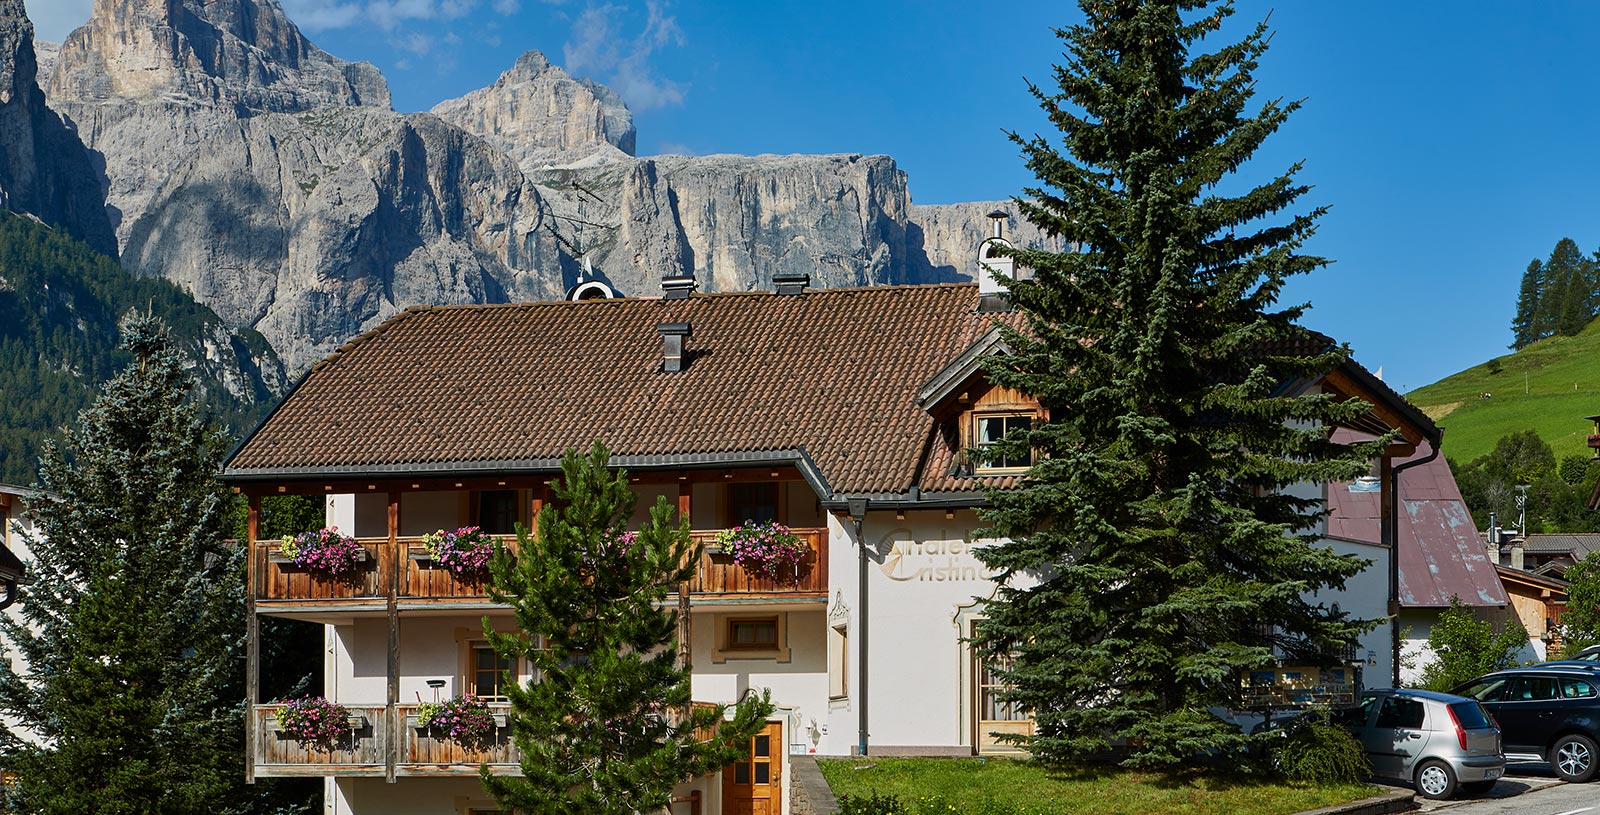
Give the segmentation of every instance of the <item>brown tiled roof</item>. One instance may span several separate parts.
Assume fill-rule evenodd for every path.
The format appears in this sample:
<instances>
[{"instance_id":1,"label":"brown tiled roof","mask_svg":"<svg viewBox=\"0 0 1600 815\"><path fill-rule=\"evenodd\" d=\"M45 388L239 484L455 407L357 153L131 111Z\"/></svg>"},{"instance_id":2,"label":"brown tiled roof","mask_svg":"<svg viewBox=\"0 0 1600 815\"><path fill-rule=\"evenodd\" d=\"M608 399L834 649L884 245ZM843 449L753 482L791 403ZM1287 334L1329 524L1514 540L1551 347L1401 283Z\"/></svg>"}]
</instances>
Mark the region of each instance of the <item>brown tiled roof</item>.
<instances>
[{"instance_id":1,"label":"brown tiled roof","mask_svg":"<svg viewBox=\"0 0 1600 815\"><path fill-rule=\"evenodd\" d=\"M316 366L229 460L227 476L365 474L469 467L514 469L602 439L618 456L670 456L804 450L835 493L902 493L914 485L936 423L913 400L920 386L993 325L993 315L976 313L975 285L930 285L816 290L792 297L763 292L701 295L684 300L636 299L412 308L348 343ZM662 372L660 323L690 322L687 368L677 373Z\"/></svg>"}]
</instances>

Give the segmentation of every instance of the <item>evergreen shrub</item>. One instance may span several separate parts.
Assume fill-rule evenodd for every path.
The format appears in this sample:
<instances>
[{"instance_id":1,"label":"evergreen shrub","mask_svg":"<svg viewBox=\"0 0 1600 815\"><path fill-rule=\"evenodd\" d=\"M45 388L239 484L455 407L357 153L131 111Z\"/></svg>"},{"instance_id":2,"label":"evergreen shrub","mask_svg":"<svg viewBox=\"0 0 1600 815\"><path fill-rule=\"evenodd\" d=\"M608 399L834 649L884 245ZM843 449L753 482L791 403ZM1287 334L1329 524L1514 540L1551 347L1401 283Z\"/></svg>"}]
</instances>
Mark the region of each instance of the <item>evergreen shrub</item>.
<instances>
[{"instance_id":1,"label":"evergreen shrub","mask_svg":"<svg viewBox=\"0 0 1600 815\"><path fill-rule=\"evenodd\" d=\"M1272 762L1278 773L1288 780L1324 785L1362 782L1370 776L1371 770L1361 743L1344 728L1329 723L1323 715L1315 714L1298 722L1281 733L1281 739L1271 750Z\"/></svg>"}]
</instances>

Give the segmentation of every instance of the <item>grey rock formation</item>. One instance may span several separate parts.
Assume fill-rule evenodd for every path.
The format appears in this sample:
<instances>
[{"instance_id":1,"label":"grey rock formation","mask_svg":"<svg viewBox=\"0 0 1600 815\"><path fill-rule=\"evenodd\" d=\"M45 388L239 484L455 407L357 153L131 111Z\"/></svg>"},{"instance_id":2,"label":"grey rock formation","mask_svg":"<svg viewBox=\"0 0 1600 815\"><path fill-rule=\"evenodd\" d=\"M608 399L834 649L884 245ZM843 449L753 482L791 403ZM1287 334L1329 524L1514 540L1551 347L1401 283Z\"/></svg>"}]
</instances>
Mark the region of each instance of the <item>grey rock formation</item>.
<instances>
[{"instance_id":1,"label":"grey rock formation","mask_svg":"<svg viewBox=\"0 0 1600 815\"><path fill-rule=\"evenodd\" d=\"M1043 235L1035 226L1019 217L1015 203L1011 201L991 201L932 205L912 205L909 210L908 243L927 260L926 276L940 280L975 280L977 265L977 246L993 233L993 224L987 214L998 209L1009 214L1003 229L1003 236L1015 246L1062 251L1066 245L1065 241Z\"/></svg>"},{"instance_id":2,"label":"grey rock formation","mask_svg":"<svg viewBox=\"0 0 1600 815\"><path fill-rule=\"evenodd\" d=\"M402 115L366 108L325 108L301 114L265 114L235 121L209 136L202 150L155 190L142 214L130 224L123 258L125 266L141 274L166 275L212 307L232 325L254 327L265 335L291 370L301 370L349 338L406 306L419 303L472 303L547 299L561 296L555 242L544 232L539 195L504 153L428 114Z\"/></svg>"},{"instance_id":3,"label":"grey rock formation","mask_svg":"<svg viewBox=\"0 0 1600 815\"><path fill-rule=\"evenodd\" d=\"M83 144L57 114L46 107L44 96L37 85L32 23L27 19L22 0L0 0L0 207L32 215L48 225L62 228L104 253L115 255L116 246L103 209L97 175Z\"/></svg>"},{"instance_id":4,"label":"grey rock formation","mask_svg":"<svg viewBox=\"0 0 1600 815\"><path fill-rule=\"evenodd\" d=\"M577 280L585 260L625 295L653 295L663 275L694 273L703 292L766 288L777 273L808 273L817 287L969 279L971 257L988 230L987 206L913 207L904 173L886 155L635 157L632 117L615 92L590 81L572 78L534 51L526 54L492 86L436 106L434 114L400 115L389 109L386 85L374 68L331 58L304 39L273 0L96 0L94 17L64 42L50 81L50 104L68 116L102 164L106 209L128 269L175 280L235 327L259 329L293 372L402 307L420 303L496 302L558 297Z\"/></svg>"},{"instance_id":5,"label":"grey rock formation","mask_svg":"<svg viewBox=\"0 0 1600 815\"><path fill-rule=\"evenodd\" d=\"M573 79L537 51L527 51L494 84L435 106L431 112L446 121L480 136L508 154L522 167L532 172L550 165L566 165L586 160L619 160L634 153L636 138L632 115L615 92L592 81Z\"/></svg>"},{"instance_id":6,"label":"grey rock formation","mask_svg":"<svg viewBox=\"0 0 1600 815\"><path fill-rule=\"evenodd\" d=\"M598 269L622 292L633 295L657 294L661 276L694 273L701 291L731 291L770 287L774 274L808 273L816 287L925 282L921 264L910 262L904 235L910 201L904 174L888 156L724 156L662 156L600 166L533 172L570 252L590 255Z\"/></svg>"},{"instance_id":7,"label":"grey rock formation","mask_svg":"<svg viewBox=\"0 0 1600 815\"><path fill-rule=\"evenodd\" d=\"M59 44L41 40L35 39L34 44L37 66L37 83L42 88L48 86L50 73L53 69L59 54Z\"/></svg>"},{"instance_id":8,"label":"grey rock formation","mask_svg":"<svg viewBox=\"0 0 1600 815\"><path fill-rule=\"evenodd\" d=\"M295 112L325 105L389 105L387 82L372 64L340 61L313 46L283 12L276 0L96 0L89 22L71 33L62 45L48 92L53 104L101 102L155 102L168 100L237 105L243 111Z\"/></svg>"}]
</instances>

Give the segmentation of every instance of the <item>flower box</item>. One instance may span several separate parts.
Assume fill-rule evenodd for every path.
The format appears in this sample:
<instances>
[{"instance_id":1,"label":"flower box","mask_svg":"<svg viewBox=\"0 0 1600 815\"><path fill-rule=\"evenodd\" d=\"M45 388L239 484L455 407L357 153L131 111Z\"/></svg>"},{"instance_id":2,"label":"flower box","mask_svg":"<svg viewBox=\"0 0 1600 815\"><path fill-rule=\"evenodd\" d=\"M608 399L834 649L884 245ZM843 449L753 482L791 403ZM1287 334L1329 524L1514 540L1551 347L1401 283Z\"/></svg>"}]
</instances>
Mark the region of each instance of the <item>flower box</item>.
<instances>
[{"instance_id":1,"label":"flower box","mask_svg":"<svg viewBox=\"0 0 1600 815\"><path fill-rule=\"evenodd\" d=\"M405 716L405 726L417 730L427 730L433 727L432 725L425 725L421 723L420 717L414 714ZM508 715L504 713L493 713L491 715L496 728L504 728L508 726Z\"/></svg>"},{"instance_id":2,"label":"flower box","mask_svg":"<svg viewBox=\"0 0 1600 815\"><path fill-rule=\"evenodd\" d=\"M361 714L352 714L347 717L347 727L351 730L361 730L366 728L371 724L366 716ZM267 718L265 724L266 728L270 731L282 731L281 727L275 718Z\"/></svg>"},{"instance_id":3,"label":"flower box","mask_svg":"<svg viewBox=\"0 0 1600 815\"><path fill-rule=\"evenodd\" d=\"M295 560L282 554L281 551L274 550L269 553L269 562L276 565L287 566L295 568L305 568L297 565ZM368 561L368 553L364 548L354 554L354 560L359 563L364 563Z\"/></svg>"}]
</instances>

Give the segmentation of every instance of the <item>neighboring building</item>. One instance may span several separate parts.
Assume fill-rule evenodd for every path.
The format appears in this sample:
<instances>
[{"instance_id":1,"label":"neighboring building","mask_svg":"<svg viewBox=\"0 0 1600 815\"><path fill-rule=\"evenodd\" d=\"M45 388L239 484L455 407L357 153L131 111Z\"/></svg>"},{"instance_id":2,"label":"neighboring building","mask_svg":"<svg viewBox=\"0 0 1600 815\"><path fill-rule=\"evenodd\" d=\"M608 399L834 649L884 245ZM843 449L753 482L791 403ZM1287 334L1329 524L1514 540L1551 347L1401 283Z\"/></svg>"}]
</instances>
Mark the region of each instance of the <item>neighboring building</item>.
<instances>
[{"instance_id":1,"label":"neighboring building","mask_svg":"<svg viewBox=\"0 0 1600 815\"><path fill-rule=\"evenodd\" d=\"M1498 615L1491 615L1490 620L1502 625L1513 616L1522 624L1527 631L1530 642L1528 654L1533 660L1542 661L1548 658L1550 649L1562 644L1559 625L1568 600L1568 582L1562 579L1496 563L1496 571L1512 603Z\"/></svg>"},{"instance_id":2,"label":"neighboring building","mask_svg":"<svg viewBox=\"0 0 1600 815\"><path fill-rule=\"evenodd\" d=\"M500 666L481 640L482 616L508 629L513 621L483 590L420 558L422 533L471 523L499 533L531 520L547 500L562 451L602 439L634 480L642 510L662 496L676 505L701 541L742 520L776 519L797 529L816 554L791 583L753 578L715 554L703 556L690 589L687 622L697 702L730 703L752 688L769 688L779 709L748 763L683 785L674 813L787 813L788 754L969 755L997 750L992 733L1029 731L1028 715L996 701L994 679L965 644L996 584L972 553L984 487L1012 485L1030 462L974 463L964 452L1045 416L1033 399L986 383L978 361L1005 348L995 327L997 296L986 284L804 290L804 280L777 280L779 291L690 296L692 280L670 279L664 298L409 309L343 346L312 369L226 463L225 478L250 499L250 674L255 677L262 614L326 624L326 694L360 714L348 750L308 752L270 727L275 706L250 694L250 776L325 776L330 813L490 812L476 775L479 762L513 773L517 756L503 733L494 749L472 754L406 724L417 700L468 692L495 698ZM288 493L325 495L329 521L363 541L368 561L355 581L320 581L283 563L275 542L256 539L261 497ZM1407 457L1438 434L1426 418L1353 362L1322 379L1292 387L1366 399L1376 406L1353 429L1368 433L1403 430L1390 454ZM1382 562L1325 599L1366 618L1386 615L1388 551L1364 541L1329 543ZM1393 630L1385 626L1364 640L1360 658L1372 677L1388 678Z\"/></svg>"},{"instance_id":3,"label":"neighboring building","mask_svg":"<svg viewBox=\"0 0 1600 815\"><path fill-rule=\"evenodd\" d=\"M1600 551L1600 533L1550 533L1546 534L1532 534L1519 538L1515 537L1504 540L1500 547L1509 566L1555 577L1563 577L1567 569L1593 552Z\"/></svg>"},{"instance_id":4,"label":"neighboring building","mask_svg":"<svg viewBox=\"0 0 1600 815\"><path fill-rule=\"evenodd\" d=\"M1512 602L1485 549L1444 456L1429 457L1432 448L1424 446L1416 454L1394 461L1394 469L1400 470L1398 520L1399 551L1397 620L1402 652L1399 684L1412 685L1420 679L1422 666L1431 658L1428 641L1433 623L1454 597L1467 606L1481 610L1486 618L1496 618ZM1328 535L1335 540L1381 547L1384 494L1377 490L1374 478L1327 485Z\"/></svg>"},{"instance_id":5,"label":"neighboring building","mask_svg":"<svg viewBox=\"0 0 1600 815\"><path fill-rule=\"evenodd\" d=\"M27 549L22 536L32 528L32 521L25 516L21 502L31 491L18 487L0 484L0 609L5 609L14 604L17 598L17 586L25 575L25 566L17 553L27 556Z\"/></svg>"}]
</instances>

